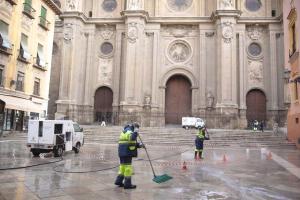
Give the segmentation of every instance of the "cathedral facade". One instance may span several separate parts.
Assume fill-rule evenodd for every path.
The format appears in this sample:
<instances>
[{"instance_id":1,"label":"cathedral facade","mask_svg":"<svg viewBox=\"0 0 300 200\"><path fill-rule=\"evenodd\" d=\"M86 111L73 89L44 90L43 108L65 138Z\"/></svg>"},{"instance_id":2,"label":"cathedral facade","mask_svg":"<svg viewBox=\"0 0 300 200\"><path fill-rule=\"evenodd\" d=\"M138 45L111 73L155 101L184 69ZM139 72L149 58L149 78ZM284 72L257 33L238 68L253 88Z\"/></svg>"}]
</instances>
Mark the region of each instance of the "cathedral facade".
<instances>
[{"instance_id":1,"label":"cathedral facade","mask_svg":"<svg viewBox=\"0 0 300 200\"><path fill-rule=\"evenodd\" d=\"M282 0L126 0L67 0L62 3L63 13L56 24L50 88L49 118L68 118L83 123L89 124L101 121L121 125L129 121L138 121L144 126L163 126L169 124L181 124L181 118L187 116L202 117L210 127L233 128L245 128L250 126L254 120L262 121L269 128L276 122L281 124L285 122L288 100L285 90L283 35L282 20Z\"/></svg>"}]
</instances>

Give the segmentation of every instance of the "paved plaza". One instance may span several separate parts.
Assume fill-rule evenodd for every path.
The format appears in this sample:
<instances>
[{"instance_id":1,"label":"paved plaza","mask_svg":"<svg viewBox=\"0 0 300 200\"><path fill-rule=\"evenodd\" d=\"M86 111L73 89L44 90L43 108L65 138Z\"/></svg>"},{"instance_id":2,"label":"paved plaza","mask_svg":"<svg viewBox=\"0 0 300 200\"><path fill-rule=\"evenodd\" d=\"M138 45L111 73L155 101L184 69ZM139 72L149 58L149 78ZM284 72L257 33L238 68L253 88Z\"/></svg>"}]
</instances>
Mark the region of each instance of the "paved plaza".
<instances>
[{"instance_id":1,"label":"paved plaza","mask_svg":"<svg viewBox=\"0 0 300 200\"><path fill-rule=\"evenodd\" d=\"M23 169L5 170L0 170L0 200L21 199L27 200L40 199L82 200L105 199L109 200L122 199L141 199L145 200L156 199L193 199L197 200L216 199L247 199L256 200L271 199L277 200L300 199L300 151L288 149L284 150L234 148L207 148L204 153L205 159L198 161L193 160L194 152L193 146L171 146L147 145L157 175L168 174L174 179L162 184L157 184L152 181L153 176L145 153L142 148L139 152L139 158L134 161L134 170L133 183L138 185L136 190L126 190L116 187L113 183L117 173L118 160L117 145L93 143L86 143L78 155L71 152L65 154L62 160L52 157L52 154L44 154L37 158L33 158L26 146L25 141L7 140L0 142L0 168L18 167L55 162L53 163ZM186 169L182 168L185 161Z\"/></svg>"}]
</instances>

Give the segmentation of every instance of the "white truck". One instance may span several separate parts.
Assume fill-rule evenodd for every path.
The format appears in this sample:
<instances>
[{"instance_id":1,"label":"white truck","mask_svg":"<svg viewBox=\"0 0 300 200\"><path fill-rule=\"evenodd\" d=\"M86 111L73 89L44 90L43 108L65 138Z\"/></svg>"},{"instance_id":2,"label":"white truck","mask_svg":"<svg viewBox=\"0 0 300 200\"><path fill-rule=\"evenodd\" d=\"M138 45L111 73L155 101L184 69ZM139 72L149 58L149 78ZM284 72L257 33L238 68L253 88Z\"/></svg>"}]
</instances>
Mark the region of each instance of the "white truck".
<instances>
[{"instance_id":1,"label":"white truck","mask_svg":"<svg viewBox=\"0 0 300 200\"><path fill-rule=\"evenodd\" d=\"M64 151L70 151L74 150L75 153L79 153L80 147L84 144L83 129L76 123L70 120L29 120L28 127L28 132L27 145L34 156L39 156L40 153L47 153L53 151L55 157L61 157Z\"/></svg>"},{"instance_id":2,"label":"white truck","mask_svg":"<svg viewBox=\"0 0 300 200\"><path fill-rule=\"evenodd\" d=\"M194 117L182 117L182 127L186 129L193 128L198 128L200 126L205 126L205 121L203 119Z\"/></svg>"}]
</instances>

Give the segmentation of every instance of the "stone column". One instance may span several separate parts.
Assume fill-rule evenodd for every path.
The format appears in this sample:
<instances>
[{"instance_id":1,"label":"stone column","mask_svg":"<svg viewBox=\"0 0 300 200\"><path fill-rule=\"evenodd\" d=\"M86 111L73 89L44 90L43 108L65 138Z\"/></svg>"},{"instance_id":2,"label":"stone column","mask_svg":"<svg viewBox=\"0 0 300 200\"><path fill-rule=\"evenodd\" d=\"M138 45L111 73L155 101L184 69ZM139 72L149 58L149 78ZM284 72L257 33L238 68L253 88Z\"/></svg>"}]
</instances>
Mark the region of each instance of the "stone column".
<instances>
[{"instance_id":1,"label":"stone column","mask_svg":"<svg viewBox=\"0 0 300 200\"><path fill-rule=\"evenodd\" d=\"M142 91L144 62L143 58L144 54L145 36L145 20L147 16L147 12L140 10L129 10L121 13L125 18L125 32L126 32L124 53L125 59L123 68L125 69L125 73L121 75L124 79L124 94L123 98L120 103L120 123L125 123L129 121L140 121L141 114L138 114L142 111L143 101L143 95Z\"/></svg>"},{"instance_id":2,"label":"stone column","mask_svg":"<svg viewBox=\"0 0 300 200\"><path fill-rule=\"evenodd\" d=\"M238 108L237 101L237 77L236 42L236 19L238 15L239 17L239 12L235 10L217 10L215 14L215 19L217 34L217 52L216 59L218 59L217 64L217 102L216 107L219 120L220 124L216 125L222 127L233 128L237 127Z\"/></svg>"}]
</instances>

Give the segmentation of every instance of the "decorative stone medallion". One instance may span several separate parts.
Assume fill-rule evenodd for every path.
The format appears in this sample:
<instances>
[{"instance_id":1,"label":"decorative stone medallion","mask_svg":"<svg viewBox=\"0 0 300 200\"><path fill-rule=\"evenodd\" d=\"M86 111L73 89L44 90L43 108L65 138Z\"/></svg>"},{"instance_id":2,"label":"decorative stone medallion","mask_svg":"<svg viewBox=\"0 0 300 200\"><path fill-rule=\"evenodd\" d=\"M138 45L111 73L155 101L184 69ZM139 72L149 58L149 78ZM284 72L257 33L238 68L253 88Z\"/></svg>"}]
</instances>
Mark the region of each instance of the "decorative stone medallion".
<instances>
[{"instance_id":1,"label":"decorative stone medallion","mask_svg":"<svg viewBox=\"0 0 300 200\"><path fill-rule=\"evenodd\" d=\"M184 11L190 7L192 5L193 1L194 0L167 0L167 2L170 8L174 10L174 11L178 11L180 12Z\"/></svg>"},{"instance_id":2,"label":"decorative stone medallion","mask_svg":"<svg viewBox=\"0 0 300 200\"><path fill-rule=\"evenodd\" d=\"M137 24L135 23L130 23L128 26L128 30L127 35L129 42L134 43L135 43L138 38L138 31Z\"/></svg>"},{"instance_id":3,"label":"decorative stone medallion","mask_svg":"<svg viewBox=\"0 0 300 200\"><path fill-rule=\"evenodd\" d=\"M73 29L72 24L68 24L70 23L63 25L65 26L64 29L63 37L65 41L66 42L71 41L73 37Z\"/></svg>"},{"instance_id":4,"label":"decorative stone medallion","mask_svg":"<svg viewBox=\"0 0 300 200\"><path fill-rule=\"evenodd\" d=\"M169 47L168 50L168 55L171 60L176 63L181 63L186 61L190 58L191 54L191 49L190 45L186 42L182 40L177 40L173 42L172 42Z\"/></svg>"},{"instance_id":5,"label":"decorative stone medallion","mask_svg":"<svg viewBox=\"0 0 300 200\"><path fill-rule=\"evenodd\" d=\"M222 35L225 43L230 43L233 37L233 29L230 22L226 22L222 24Z\"/></svg>"},{"instance_id":6,"label":"decorative stone medallion","mask_svg":"<svg viewBox=\"0 0 300 200\"><path fill-rule=\"evenodd\" d=\"M102 29L100 33L101 35L104 40L110 40L112 37L114 33L114 31L113 27L108 27L108 26L104 28L103 27L103 31Z\"/></svg>"},{"instance_id":7,"label":"decorative stone medallion","mask_svg":"<svg viewBox=\"0 0 300 200\"><path fill-rule=\"evenodd\" d=\"M114 11L116 9L117 5L117 1L115 0L104 0L102 3L102 7L105 11L110 12Z\"/></svg>"}]
</instances>

